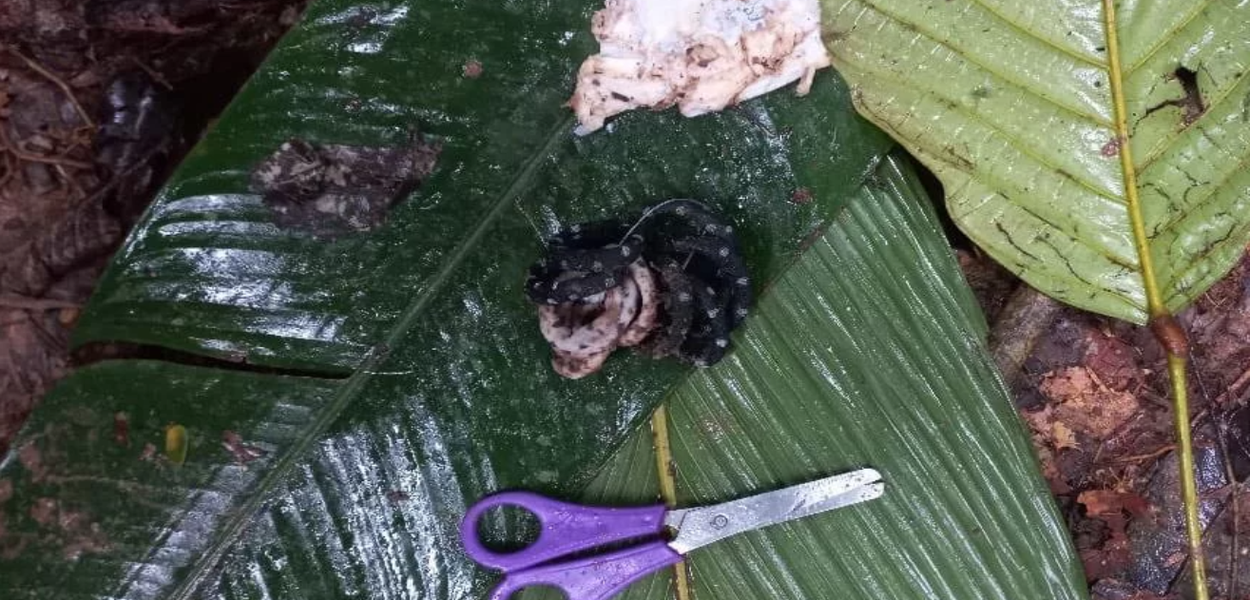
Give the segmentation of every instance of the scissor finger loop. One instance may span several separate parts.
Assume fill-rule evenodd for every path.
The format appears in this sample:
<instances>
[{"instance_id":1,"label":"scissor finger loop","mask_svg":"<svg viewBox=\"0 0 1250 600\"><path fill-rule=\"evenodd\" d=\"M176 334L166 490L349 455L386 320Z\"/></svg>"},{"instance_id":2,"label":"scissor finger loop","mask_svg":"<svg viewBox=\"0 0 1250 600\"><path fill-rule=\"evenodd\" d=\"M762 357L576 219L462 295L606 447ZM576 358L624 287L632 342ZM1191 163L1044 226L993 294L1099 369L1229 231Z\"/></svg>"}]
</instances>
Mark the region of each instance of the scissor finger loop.
<instances>
[{"instance_id":1,"label":"scissor finger loop","mask_svg":"<svg viewBox=\"0 0 1250 600\"><path fill-rule=\"evenodd\" d=\"M467 554L479 563L502 570L506 576L492 594L490 600L503 600L519 589L534 585L549 585L561 589L569 600L606 600L645 575L681 561L681 556L695 549L736 534L856 504L881 497L885 484L874 469L863 469L711 506L668 511L664 505L624 508L585 506L562 502L528 492L507 492L489 496L470 508L460 526ZM536 541L518 552L500 553L487 549L478 538L477 524L487 510L510 505L528 510L538 518L541 530ZM623 541L636 541L633 546L570 560L568 556ZM661 536L666 526L678 530L671 542Z\"/></svg>"}]
</instances>

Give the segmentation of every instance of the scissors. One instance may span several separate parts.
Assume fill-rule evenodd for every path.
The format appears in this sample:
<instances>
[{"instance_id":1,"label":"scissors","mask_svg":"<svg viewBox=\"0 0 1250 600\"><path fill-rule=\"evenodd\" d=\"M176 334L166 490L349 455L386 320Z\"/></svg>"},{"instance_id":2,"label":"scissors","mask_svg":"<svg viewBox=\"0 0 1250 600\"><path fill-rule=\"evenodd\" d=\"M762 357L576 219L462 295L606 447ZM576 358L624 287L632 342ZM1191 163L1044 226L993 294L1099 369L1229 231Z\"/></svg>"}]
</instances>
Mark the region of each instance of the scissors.
<instances>
[{"instance_id":1,"label":"scissors","mask_svg":"<svg viewBox=\"0 0 1250 600\"><path fill-rule=\"evenodd\" d=\"M522 588L537 585L558 587L568 600L607 600L644 576L681 561L683 556L693 550L737 534L878 498L883 494L885 485L876 469L863 469L710 506L673 510L660 505L625 508L588 506L566 503L525 491L496 493L471 506L461 523L460 535L468 555L477 563L503 571L504 579L491 591L490 600L504 600ZM484 547L476 528L485 511L502 506L515 506L535 514L541 527L537 540L519 551L502 554ZM635 545L589 556L567 557L573 554L624 541L635 541ZM664 537L666 530L676 532L669 540Z\"/></svg>"}]
</instances>

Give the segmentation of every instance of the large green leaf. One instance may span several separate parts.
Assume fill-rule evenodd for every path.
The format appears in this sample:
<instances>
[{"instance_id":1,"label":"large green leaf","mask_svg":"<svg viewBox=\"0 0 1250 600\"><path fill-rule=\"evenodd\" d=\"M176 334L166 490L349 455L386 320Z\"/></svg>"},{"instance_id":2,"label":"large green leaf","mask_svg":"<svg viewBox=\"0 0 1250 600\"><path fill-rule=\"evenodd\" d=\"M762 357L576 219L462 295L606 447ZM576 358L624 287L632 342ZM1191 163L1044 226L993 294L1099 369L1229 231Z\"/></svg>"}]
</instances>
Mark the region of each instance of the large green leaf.
<instances>
[{"instance_id":1,"label":"large green leaf","mask_svg":"<svg viewBox=\"0 0 1250 600\"><path fill-rule=\"evenodd\" d=\"M852 113L845 87L829 72L803 100L783 91L719 115L687 120L672 113L632 113L593 137L574 138L572 114L563 106L580 60L594 49L588 27L593 4L567 1L522 5L486 1L359 4L346 0L320 0L176 173L114 260L76 331L76 343L123 340L219 358L221 366L125 360L80 369L44 401L0 466L0 598L191 598L209 581L226 595L300 597L388 596L464 597L485 579L460 557L453 527L465 501L505 485L559 493L578 490L685 370L621 354L598 376L572 383L552 374L534 313L520 292L526 266L542 253L541 239L563 224L624 212L673 196L701 198L721 208L738 226L758 286L777 276L810 231L833 215L890 146L889 140ZM277 228L247 186L248 170L292 135L325 143L392 144L404 142L411 124L444 143L435 173L379 230L329 243ZM172 422L187 428L191 445L182 468L161 460L164 427ZM788 201L802 187L815 199L808 205ZM240 540L273 542L257 555ZM466 63L482 64L481 77L464 77ZM245 465L243 444L263 454Z\"/></svg>"},{"instance_id":2,"label":"large green leaf","mask_svg":"<svg viewBox=\"0 0 1250 600\"><path fill-rule=\"evenodd\" d=\"M825 37L840 73L853 85L857 108L915 153L944 183L951 215L963 230L994 257L1045 293L1080 307L1140 323L1147 318L1146 284L1133 233L1130 193L1138 194L1142 231L1163 303L1172 312L1193 300L1230 269L1250 239L1250 100L1250 5L1226 0L1129 0L1114 3L1118 26L1109 29L1106 10L1097 2L824 0ZM1112 84L1122 84L1127 140L1116 131ZM1120 148L1131 148L1132 163L1121 165ZM1110 41L1120 48L1118 64L1111 64Z\"/></svg>"},{"instance_id":3,"label":"large green leaf","mask_svg":"<svg viewBox=\"0 0 1250 600\"><path fill-rule=\"evenodd\" d=\"M1083 598L1086 593L1063 520L1059 518L1014 409L984 348L982 319L927 206L917 200L924 192L888 162L828 231L773 288L739 338L740 349L719 368L694 374L676 389L668 404L677 489L682 506L709 503L866 466L882 471L888 489L881 500L732 538L690 555L694 595L701 599L790 598L794 599ZM592 484L587 496L593 501L639 502L639 490L654 490L655 467L645 431ZM667 590L667 573L630 589L629 598L662 598Z\"/></svg>"}]
</instances>

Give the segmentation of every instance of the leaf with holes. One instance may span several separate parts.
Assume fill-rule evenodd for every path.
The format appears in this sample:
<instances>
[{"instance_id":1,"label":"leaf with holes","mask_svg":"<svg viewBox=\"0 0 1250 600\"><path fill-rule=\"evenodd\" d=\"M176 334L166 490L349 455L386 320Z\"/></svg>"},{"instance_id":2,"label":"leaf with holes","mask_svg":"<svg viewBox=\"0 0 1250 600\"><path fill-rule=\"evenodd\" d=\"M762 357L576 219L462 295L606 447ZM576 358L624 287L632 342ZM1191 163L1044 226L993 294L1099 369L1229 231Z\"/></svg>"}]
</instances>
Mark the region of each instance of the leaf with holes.
<instances>
[{"instance_id":1,"label":"leaf with holes","mask_svg":"<svg viewBox=\"0 0 1250 600\"><path fill-rule=\"evenodd\" d=\"M1045 293L1082 308L1140 323L1147 319L1147 260L1151 261L1162 304L1172 312L1191 302L1231 268L1250 239L1250 26L1250 5L1230 1L1138 0L1116 3L1116 20L1098 3L980 1L824 0L825 38L840 73L852 84L857 109L894 136L936 173L945 186L948 206L956 223L991 255ZM1135 226L1146 244L1140 257ZM1117 114L1124 115L1124 129L1117 127Z\"/></svg>"},{"instance_id":2,"label":"leaf with holes","mask_svg":"<svg viewBox=\"0 0 1250 600\"><path fill-rule=\"evenodd\" d=\"M518 5L492 1L358 3L351 0L318 0L179 169L114 259L74 334L78 345L127 342L151 360L113 360L76 371L37 411L0 467L0 598L229 598L466 597L486 579L460 555L454 524L466 501L503 486L562 493L581 486L686 370L674 364L618 353L598 375L572 383L553 374L534 310L521 291L527 266L542 254L542 238L572 222L629 214L666 197L695 197L714 205L737 225L750 267L760 288L789 263L807 234L832 217L892 143L853 113L845 87L828 71L803 100L784 90L718 115L686 120L673 112L628 114L594 136L575 138L567 100L579 63L596 48L589 30L592 5L568 1ZM291 138L333 147L403 147L413 127L442 149L420 187L383 215L362 220L370 231L321 238L296 227L305 213L276 218L251 188L250 172ZM352 149L376 189L403 188L404 171L376 167L392 151ZM181 429L181 466L167 458L164 433L171 424ZM265 165L294 176L301 163L282 160ZM814 199L806 205L789 201L801 189ZM309 182L295 176L282 180L296 189Z\"/></svg>"}]
</instances>

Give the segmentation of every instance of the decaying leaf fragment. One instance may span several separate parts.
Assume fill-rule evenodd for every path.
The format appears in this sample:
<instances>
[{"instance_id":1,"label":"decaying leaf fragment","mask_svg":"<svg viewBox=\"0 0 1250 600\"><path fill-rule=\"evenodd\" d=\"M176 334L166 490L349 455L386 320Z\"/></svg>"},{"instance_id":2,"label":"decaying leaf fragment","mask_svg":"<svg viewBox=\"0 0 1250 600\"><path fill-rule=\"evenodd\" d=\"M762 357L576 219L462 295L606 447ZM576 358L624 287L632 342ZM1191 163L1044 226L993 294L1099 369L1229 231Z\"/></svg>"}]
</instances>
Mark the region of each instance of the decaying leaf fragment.
<instances>
[{"instance_id":1,"label":"decaying leaf fragment","mask_svg":"<svg viewBox=\"0 0 1250 600\"><path fill-rule=\"evenodd\" d=\"M270 207L275 223L282 227L310 232L313 236L329 239L376 228L386 221L393 206L416 188L433 170L441 145L427 142L418 135L410 143L397 146L359 146L340 144L321 144L299 139L290 139L252 170L250 186L252 191L262 194L265 204Z\"/></svg>"},{"instance_id":2,"label":"decaying leaf fragment","mask_svg":"<svg viewBox=\"0 0 1250 600\"><path fill-rule=\"evenodd\" d=\"M639 107L662 109L677 105L684 116L691 117L718 110L800 80L797 91L801 96L809 90L815 71L830 65L830 58L820 39L820 7L817 0L606 0L605 8L593 15L592 30L600 45L600 52L588 58L580 67L575 91L568 103L579 119L578 134L587 134L602 127L607 117Z\"/></svg>"}]
</instances>

